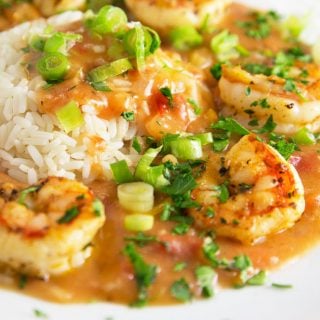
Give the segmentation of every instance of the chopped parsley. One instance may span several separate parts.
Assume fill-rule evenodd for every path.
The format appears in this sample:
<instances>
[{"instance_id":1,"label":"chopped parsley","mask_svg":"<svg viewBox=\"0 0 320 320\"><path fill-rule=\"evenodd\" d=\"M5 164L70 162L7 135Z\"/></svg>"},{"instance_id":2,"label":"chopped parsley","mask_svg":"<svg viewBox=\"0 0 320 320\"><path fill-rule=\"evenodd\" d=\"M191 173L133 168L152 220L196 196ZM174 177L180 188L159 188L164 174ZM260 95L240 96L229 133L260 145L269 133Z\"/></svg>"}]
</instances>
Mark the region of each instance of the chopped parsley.
<instances>
[{"instance_id":1,"label":"chopped parsley","mask_svg":"<svg viewBox=\"0 0 320 320\"><path fill-rule=\"evenodd\" d=\"M137 284L138 290L138 296L137 300L133 303L133 307L134 306L140 307L145 305L147 301L148 295L148 289L155 279L156 278L157 266L148 264L144 261L141 255L137 252L135 247L133 243L129 243L124 247L124 252L129 258L133 266L135 275L135 279Z\"/></svg>"},{"instance_id":2,"label":"chopped parsley","mask_svg":"<svg viewBox=\"0 0 320 320\"><path fill-rule=\"evenodd\" d=\"M189 104L193 107L194 111L194 112L196 115L200 115L202 111L202 108L198 105L196 101L190 98L190 99L187 100Z\"/></svg>"},{"instance_id":3,"label":"chopped parsley","mask_svg":"<svg viewBox=\"0 0 320 320\"><path fill-rule=\"evenodd\" d=\"M89 84L97 91L106 92L110 92L112 91L104 81L98 82L94 82L90 81Z\"/></svg>"},{"instance_id":4,"label":"chopped parsley","mask_svg":"<svg viewBox=\"0 0 320 320\"><path fill-rule=\"evenodd\" d=\"M20 289L24 289L26 287L28 280L28 276L24 274L22 274L19 276L18 283L18 288Z\"/></svg>"},{"instance_id":5,"label":"chopped parsley","mask_svg":"<svg viewBox=\"0 0 320 320\"><path fill-rule=\"evenodd\" d=\"M216 274L214 270L211 267L207 266L200 266L196 268L195 273L197 280L198 284L201 288L202 296L206 298L212 297L214 294L213 285Z\"/></svg>"},{"instance_id":6,"label":"chopped parsley","mask_svg":"<svg viewBox=\"0 0 320 320\"><path fill-rule=\"evenodd\" d=\"M137 246L142 247L152 243L159 243L164 244L164 242L158 240L156 236L151 235L147 235L142 232L138 232L136 235L132 236L128 236L124 238L126 241L130 241L135 243Z\"/></svg>"},{"instance_id":7,"label":"chopped parsley","mask_svg":"<svg viewBox=\"0 0 320 320\"><path fill-rule=\"evenodd\" d=\"M226 203L230 196L230 194L228 188L228 182L226 182L222 184L214 187L214 190L218 192L218 194L217 196L221 204L222 203Z\"/></svg>"},{"instance_id":8,"label":"chopped parsley","mask_svg":"<svg viewBox=\"0 0 320 320\"><path fill-rule=\"evenodd\" d=\"M129 111L125 112L122 112L121 115L126 121L131 122L135 120L135 115L133 111Z\"/></svg>"},{"instance_id":9,"label":"chopped parsley","mask_svg":"<svg viewBox=\"0 0 320 320\"><path fill-rule=\"evenodd\" d=\"M216 123L212 124L212 129L219 129L227 131L231 133L235 133L241 135L246 135L250 133L251 132L244 127L238 122L235 119L228 117L224 118L220 118Z\"/></svg>"},{"instance_id":10,"label":"chopped parsley","mask_svg":"<svg viewBox=\"0 0 320 320\"><path fill-rule=\"evenodd\" d=\"M49 319L48 315L44 312L38 309L34 309L33 312L34 316L41 319Z\"/></svg>"},{"instance_id":11,"label":"chopped parsley","mask_svg":"<svg viewBox=\"0 0 320 320\"><path fill-rule=\"evenodd\" d=\"M272 132L276 127L277 126L275 122L273 121L273 117L274 116L270 115L263 126L263 127L258 130L255 131L260 134Z\"/></svg>"},{"instance_id":12,"label":"chopped parsley","mask_svg":"<svg viewBox=\"0 0 320 320\"><path fill-rule=\"evenodd\" d=\"M170 292L173 297L182 302L186 302L191 300L192 299L192 295L189 284L187 282L184 278L181 278L173 283L170 289Z\"/></svg>"},{"instance_id":13,"label":"chopped parsley","mask_svg":"<svg viewBox=\"0 0 320 320\"><path fill-rule=\"evenodd\" d=\"M169 107L173 108L174 106L174 102L173 95L170 88L168 87L163 87L159 89L161 90L160 91L163 96L167 98L169 106Z\"/></svg>"},{"instance_id":14,"label":"chopped parsley","mask_svg":"<svg viewBox=\"0 0 320 320\"><path fill-rule=\"evenodd\" d=\"M140 154L142 150L142 147L137 137L134 137L132 143L132 147L136 152Z\"/></svg>"},{"instance_id":15,"label":"chopped parsley","mask_svg":"<svg viewBox=\"0 0 320 320\"><path fill-rule=\"evenodd\" d=\"M246 96L250 96L251 92L251 88L249 87L248 86L245 90L245 94Z\"/></svg>"},{"instance_id":16,"label":"chopped parsley","mask_svg":"<svg viewBox=\"0 0 320 320\"><path fill-rule=\"evenodd\" d=\"M257 100L251 103L251 106L259 106L264 109L266 109L270 108L270 104L268 102L267 98L262 98L264 99Z\"/></svg>"},{"instance_id":17,"label":"chopped parsley","mask_svg":"<svg viewBox=\"0 0 320 320\"><path fill-rule=\"evenodd\" d=\"M95 215L99 217L103 215L104 209L104 207L101 201L97 199L95 199L92 204L92 208Z\"/></svg>"},{"instance_id":18,"label":"chopped parsley","mask_svg":"<svg viewBox=\"0 0 320 320\"><path fill-rule=\"evenodd\" d=\"M57 220L57 223L60 224L64 224L72 222L80 213L78 207L73 207L69 209L68 209L62 217Z\"/></svg>"}]
</instances>

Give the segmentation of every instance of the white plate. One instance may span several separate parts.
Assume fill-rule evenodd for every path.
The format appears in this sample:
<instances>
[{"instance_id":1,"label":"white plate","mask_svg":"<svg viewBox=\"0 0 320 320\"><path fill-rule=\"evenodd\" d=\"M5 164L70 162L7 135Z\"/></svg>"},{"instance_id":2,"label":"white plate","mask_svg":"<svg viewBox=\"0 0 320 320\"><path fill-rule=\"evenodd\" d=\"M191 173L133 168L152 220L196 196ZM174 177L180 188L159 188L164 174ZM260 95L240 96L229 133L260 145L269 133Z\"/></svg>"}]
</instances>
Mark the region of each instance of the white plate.
<instances>
[{"instance_id":1,"label":"white plate","mask_svg":"<svg viewBox=\"0 0 320 320\"><path fill-rule=\"evenodd\" d=\"M224 320L320 320L320 314L319 310L320 302L320 246L303 257L286 265L280 270L270 275L270 282L287 283L294 285L292 289L275 289L270 287L248 288L237 290L224 290L217 293L216 297L207 301L199 301L186 305L170 307L152 307L141 309L134 309L105 303L81 305L57 305L44 302L11 292L0 290L0 320L28 320L37 319L32 310L38 309L46 313L50 320L104 320L108 319L117 320ZM286 14L292 13L297 14L311 14L312 23L303 37L307 42L314 42L320 34L320 0L266 0L262 3L258 0L244 0L242 1L256 7L272 8Z\"/></svg>"}]
</instances>

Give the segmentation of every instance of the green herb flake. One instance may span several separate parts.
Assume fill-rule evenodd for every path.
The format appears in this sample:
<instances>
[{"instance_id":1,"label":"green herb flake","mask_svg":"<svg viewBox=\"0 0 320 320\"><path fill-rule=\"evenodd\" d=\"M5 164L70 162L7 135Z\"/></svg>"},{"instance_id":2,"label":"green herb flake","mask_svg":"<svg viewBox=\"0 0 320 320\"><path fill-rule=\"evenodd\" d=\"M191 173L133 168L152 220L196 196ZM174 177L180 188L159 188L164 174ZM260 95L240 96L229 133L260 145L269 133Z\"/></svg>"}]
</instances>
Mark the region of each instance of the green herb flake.
<instances>
[{"instance_id":1,"label":"green herb flake","mask_svg":"<svg viewBox=\"0 0 320 320\"><path fill-rule=\"evenodd\" d=\"M248 285L255 286L260 286L265 284L267 275L266 274L266 273L263 269L256 274L247 280L246 284Z\"/></svg>"},{"instance_id":2,"label":"green herb flake","mask_svg":"<svg viewBox=\"0 0 320 320\"><path fill-rule=\"evenodd\" d=\"M161 90L160 91L163 96L167 98L169 106L169 107L173 108L174 106L174 102L173 95L170 88L168 87L163 87L159 89Z\"/></svg>"},{"instance_id":3,"label":"green herb flake","mask_svg":"<svg viewBox=\"0 0 320 320\"><path fill-rule=\"evenodd\" d=\"M144 306L146 304L148 296L148 289L154 281L156 277L157 266L146 263L143 259L141 255L137 252L135 247L133 243L130 243L125 246L124 250L124 254L129 257L134 269L135 279L137 284L138 290L138 295L137 299L133 304L133 306L140 307Z\"/></svg>"},{"instance_id":4,"label":"green herb flake","mask_svg":"<svg viewBox=\"0 0 320 320\"><path fill-rule=\"evenodd\" d=\"M44 312L38 309L34 309L33 312L34 316L41 319L49 319L48 315Z\"/></svg>"},{"instance_id":5,"label":"green herb flake","mask_svg":"<svg viewBox=\"0 0 320 320\"><path fill-rule=\"evenodd\" d=\"M198 105L196 101L192 99L189 99L187 100L189 104L193 107L194 111L194 112L196 115L200 115L202 112L202 108Z\"/></svg>"},{"instance_id":6,"label":"green herb flake","mask_svg":"<svg viewBox=\"0 0 320 320\"><path fill-rule=\"evenodd\" d=\"M65 211L65 213L64 216L63 216L57 220L57 223L60 224L66 224L72 222L80 213L78 207L73 207Z\"/></svg>"},{"instance_id":7,"label":"green herb flake","mask_svg":"<svg viewBox=\"0 0 320 320\"><path fill-rule=\"evenodd\" d=\"M110 92L112 91L105 82L101 81L102 82L89 82L90 85L97 91L106 92Z\"/></svg>"},{"instance_id":8,"label":"green herb flake","mask_svg":"<svg viewBox=\"0 0 320 320\"><path fill-rule=\"evenodd\" d=\"M246 135L250 133L250 131L245 128L238 122L235 119L227 117L228 118L221 118L215 123L211 126L213 130L214 129L219 129L224 130L229 132L234 133L241 135Z\"/></svg>"},{"instance_id":9,"label":"green herb flake","mask_svg":"<svg viewBox=\"0 0 320 320\"><path fill-rule=\"evenodd\" d=\"M92 207L94 215L98 217L102 216L104 212L104 207L102 202L98 199L94 199L92 203Z\"/></svg>"},{"instance_id":10,"label":"green herb flake","mask_svg":"<svg viewBox=\"0 0 320 320\"><path fill-rule=\"evenodd\" d=\"M135 120L135 115L133 111L129 111L125 112L122 112L121 115L126 121L131 122Z\"/></svg>"},{"instance_id":11,"label":"green herb flake","mask_svg":"<svg viewBox=\"0 0 320 320\"><path fill-rule=\"evenodd\" d=\"M213 189L218 192L218 194L217 196L221 204L222 203L226 203L230 196L230 195L227 184L226 182L218 186L213 187L215 188Z\"/></svg>"},{"instance_id":12,"label":"green herb flake","mask_svg":"<svg viewBox=\"0 0 320 320\"><path fill-rule=\"evenodd\" d=\"M25 202L28 195L32 193L36 192L42 187L38 185L39 186L32 186L25 189L21 191L17 200L19 204L24 205L26 205Z\"/></svg>"},{"instance_id":13,"label":"green herb flake","mask_svg":"<svg viewBox=\"0 0 320 320\"><path fill-rule=\"evenodd\" d=\"M271 286L278 289L289 289L293 288L293 285L289 284L282 284L276 283L272 283Z\"/></svg>"},{"instance_id":14,"label":"green herb flake","mask_svg":"<svg viewBox=\"0 0 320 320\"><path fill-rule=\"evenodd\" d=\"M137 137L134 137L133 141L132 142L132 147L136 152L140 154L142 150L142 147Z\"/></svg>"},{"instance_id":15,"label":"green herb flake","mask_svg":"<svg viewBox=\"0 0 320 320\"><path fill-rule=\"evenodd\" d=\"M187 267L187 263L185 262L178 262L174 267L174 272L179 272L183 270Z\"/></svg>"},{"instance_id":16,"label":"green herb flake","mask_svg":"<svg viewBox=\"0 0 320 320\"><path fill-rule=\"evenodd\" d=\"M124 237L125 241L129 241L134 242L137 246L142 247L154 243L163 243L163 242L158 240L156 236L151 235L147 235L142 232L140 232L133 236Z\"/></svg>"},{"instance_id":17,"label":"green herb flake","mask_svg":"<svg viewBox=\"0 0 320 320\"><path fill-rule=\"evenodd\" d=\"M172 233L176 234L177 235L182 235L186 234L189 230L190 229L190 225L188 223L182 222L184 223L181 223L176 226L172 229Z\"/></svg>"},{"instance_id":18,"label":"green herb flake","mask_svg":"<svg viewBox=\"0 0 320 320\"><path fill-rule=\"evenodd\" d=\"M213 285L216 274L214 270L211 267L207 266L200 266L196 268L195 273L197 280L198 284L200 287L202 291L202 296L206 298L212 297L214 294Z\"/></svg>"},{"instance_id":19,"label":"green herb flake","mask_svg":"<svg viewBox=\"0 0 320 320\"><path fill-rule=\"evenodd\" d=\"M222 63L218 63L214 65L213 65L210 70L211 75L217 80L221 80L220 79L222 75Z\"/></svg>"},{"instance_id":20,"label":"green herb flake","mask_svg":"<svg viewBox=\"0 0 320 320\"><path fill-rule=\"evenodd\" d=\"M249 87L248 86L245 90L245 94L246 96L250 96L251 92L251 88Z\"/></svg>"},{"instance_id":21,"label":"green herb flake","mask_svg":"<svg viewBox=\"0 0 320 320\"><path fill-rule=\"evenodd\" d=\"M205 213L207 217L211 218L215 217L215 212L213 208L209 207L208 209L207 207L206 213Z\"/></svg>"},{"instance_id":22,"label":"green herb flake","mask_svg":"<svg viewBox=\"0 0 320 320\"><path fill-rule=\"evenodd\" d=\"M270 133L271 132L275 129L277 125L273 120L273 116L271 115L270 115L261 129L257 130L256 132L260 134L266 133Z\"/></svg>"},{"instance_id":23,"label":"green herb flake","mask_svg":"<svg viewBox=\"0 0 320 320\"><path fill-rule=\"evenodd\" d=\"M184 278L181 278L173 283L170 289L170 292L173 297L182 302L186 302L191 300L192 299L192 295L189 284L187 282Z\"/></svg>"},{"instance_id":24,"label":"green herb flake","mask_svg":"<svg viewBox=\"0 0 320 320\"><path fill-rule=\"evenodd\" d=\"M20 289L24 289L26 287L28 280L28 276L24 274L22 274L19 276L18 283L18 288Z\"/></svg>"},{"instance_id":25,"label":"green herb flake","mask_svg":"<svg viewBox=\"0 0 320 320\"><path fill-rule=\"evenodd\" d=\"M219 261L218 260L217 255L220 249L218 245L215 242L211 241L203 244L203 253L204 255L212 265L213 267L217 267L219 265Z\"/></svg>"}]
</instances>

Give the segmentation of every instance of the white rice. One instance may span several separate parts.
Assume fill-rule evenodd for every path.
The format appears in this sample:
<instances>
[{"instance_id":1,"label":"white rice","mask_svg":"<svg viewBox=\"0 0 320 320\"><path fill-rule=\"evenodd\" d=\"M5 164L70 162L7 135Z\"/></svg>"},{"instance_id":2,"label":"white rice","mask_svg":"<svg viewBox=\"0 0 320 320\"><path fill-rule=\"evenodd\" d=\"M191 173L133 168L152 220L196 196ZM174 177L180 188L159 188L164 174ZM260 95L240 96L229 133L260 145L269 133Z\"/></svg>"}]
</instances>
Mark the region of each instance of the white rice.
<instances>
[{"instance_id":1,"label":"white rice","mask_svg":"<svg viewBox=\"0 0 320 320\"><path fill-rule=\"evenodd\" d=\"M0 169L21 182L32 184L48 176L63 176L72 179L76 178L89 181L101 176L110 177L110 164L118 160L125 159L130 166L137 161L137 154L124 145L125 141L132 139L136 133L134 125L130 124L121 117L107 121L96 116L93 107L89 105L82 106L85 122L84 126L66 134L60 126L55 116L39 113L37 103L36 92L44 83L40 76L28 79L21 62L23 54L21 48L26 47L29 39L32 35L41 33L49 24L55 27L76 21L82 18L82 12L68 12L45 21L41 20L30 23L26 23L0 34ZM91 137L98 137L103 140L104 150L99 146L99 152L88 152ZM119 81L114 82L116 86L130 87L130 83Z\"/></svg>"}]
</instances>

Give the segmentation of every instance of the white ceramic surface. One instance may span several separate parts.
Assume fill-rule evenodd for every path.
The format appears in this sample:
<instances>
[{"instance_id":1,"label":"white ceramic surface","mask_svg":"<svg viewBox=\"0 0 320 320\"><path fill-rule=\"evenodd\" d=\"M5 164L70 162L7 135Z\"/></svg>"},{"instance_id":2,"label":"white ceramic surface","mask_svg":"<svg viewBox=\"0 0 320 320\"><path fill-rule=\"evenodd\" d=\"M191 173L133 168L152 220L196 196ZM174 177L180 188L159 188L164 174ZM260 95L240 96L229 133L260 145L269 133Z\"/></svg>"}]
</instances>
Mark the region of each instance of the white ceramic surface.
<instances>
[{"instance_id":1,"label":"white ceramic surface","mask_svg":"<svg viewBox=\"0 0 320 320\"><path fill-rule=\"evenodd\" d=\"M175 320L281 320L320 320L320 245L301 258L291 262L278 271L270 274L270 282L287 283L294 285L292 289L274 289L269 286L254 288L247 288L239 290L224 290L217 293L216 297L208 301L198 301L186 305L171 307L155 307L140 309L134 309L105 303L99 304L75 305L57 305L44 302L11 292L0 290L0 320L24 320L41 319L34 316L33 310L38 309L45 312L51 320ZM241 0L255 7L272 8L283 13L310 14L312 22L303 37L305 41L312 42L320 36L320 0L263 0Z\"/></svg>"}]
</instances>

